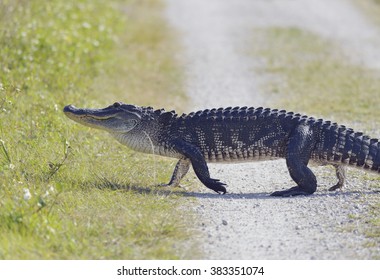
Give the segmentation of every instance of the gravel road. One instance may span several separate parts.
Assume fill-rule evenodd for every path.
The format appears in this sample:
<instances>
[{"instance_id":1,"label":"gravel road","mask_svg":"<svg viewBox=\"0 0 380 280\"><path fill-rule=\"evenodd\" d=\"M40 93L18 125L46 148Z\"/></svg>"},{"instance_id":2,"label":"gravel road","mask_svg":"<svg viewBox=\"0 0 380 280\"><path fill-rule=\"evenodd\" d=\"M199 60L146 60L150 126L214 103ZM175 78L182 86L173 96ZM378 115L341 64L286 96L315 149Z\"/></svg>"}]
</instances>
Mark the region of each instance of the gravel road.
<instances>
[{"instance_id":1,"label":"gravel road","mask_svg":"<svg viewBox=\"0 0 380 280\"><path fill-rule=\"evenodd\" d=\"M313 168L318 178L319 188L313 196L287 198L275 198L268 196L271 192L295 185L288 174L284 160L229 165L210 165L211 177L220 179L228 184L228 195L216 195L200 185L199 192L192 193L197 199L194 209L198 216L202 247L206 259L370 259L380 255L380 247L364 246L368 241L363 234L363 222L371 205L379 200L379 193L375 192L368 182L356 179L355 172L350 172L350 183L343 192L332 193L327 191L328 187L334 185L336 180L332 169L317 167ZM241 105L271 107L271 100L261 94L260 86L269 77L259 76L254 72L256 62L250 57L244 56L252 39L250 35L256 27L285 26L296 26L313 31L338 43L354 63L360 63L371 68L380 69L380 51L379 32L349 1L337 0L333 1L323 0L279 0L265 1L239 0L235 1L221 0L167 0L167 18L180 35L184 49L182 60L184 64L187 77L187 93L191 100L191 110L213 107Z\"/></svg>"}]
</instances>

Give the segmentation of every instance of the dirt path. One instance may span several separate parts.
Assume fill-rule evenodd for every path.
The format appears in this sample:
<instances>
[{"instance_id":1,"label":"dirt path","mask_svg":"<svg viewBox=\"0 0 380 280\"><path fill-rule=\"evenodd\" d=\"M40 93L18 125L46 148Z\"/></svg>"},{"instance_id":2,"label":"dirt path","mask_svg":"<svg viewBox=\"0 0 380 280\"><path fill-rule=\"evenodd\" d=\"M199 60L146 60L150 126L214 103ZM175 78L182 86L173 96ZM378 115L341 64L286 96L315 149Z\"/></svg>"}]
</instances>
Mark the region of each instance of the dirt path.
<instances>
[{"instance_id":1,"label":"dirt path","mask_svg":"<svg viewBox=\"0 0 380 280\"><path fill-rule=\"evenodd\" d=\"M360 223L351 216L366 214L370 201L378 197L369 186L369 182L359 182L351 181L352 188L348 187L343 193L329 193L326 188L336 183L332 170L328 177L323 170L314 167L320 187L314 196L306 197L284 198L273 198L267 195L276 190L294 185L288 174L284 160L266 162L231 165L210 165L212 177L220 179L228 184L229 193L223 196L216 195L203 188L199 190L203 193L193 193L199 199L193 210L199 215L199 227L203 234L203 247L205 258L214 259L367 259L380 254L379 248L368 248L363 246L366 241L362 234ZM378 33L350 3L345 1L288 1L284 0L262 1L240 0L232 2L225 0L168 0L167 15L170 22L180 33L185 51L183 60L187 73L187 91L192 103L192 109L212 107L242 105L270 107L272 101L261 95L260 86L267 77L254 75L255 62L252 58L244 56L253 28L275 26L297 26L317 32L323 36L334 39L345 48L347 55L356 63L363 63L369 67L380 68L380 52L375 38Z\"/></svg>"}]
</instances>

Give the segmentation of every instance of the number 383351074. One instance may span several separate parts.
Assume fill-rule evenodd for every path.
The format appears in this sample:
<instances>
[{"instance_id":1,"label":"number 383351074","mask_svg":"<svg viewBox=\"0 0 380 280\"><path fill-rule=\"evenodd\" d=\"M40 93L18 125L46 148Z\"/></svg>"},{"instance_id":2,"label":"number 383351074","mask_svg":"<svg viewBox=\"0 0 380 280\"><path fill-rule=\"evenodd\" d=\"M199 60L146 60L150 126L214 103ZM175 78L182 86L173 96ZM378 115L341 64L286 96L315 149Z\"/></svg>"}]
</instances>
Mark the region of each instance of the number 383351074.
<instances>
[{"instance_id":1,"label":"number 383351074","mask_svg":"<svg viewBox=\"0 0 380 280\"><path fill-rule=\"evenodd\" d=\"M210 274L213 275L263 275L264 273L264 268L262 267L211 267L211 271Z\"/></svg>"}]
</instances>

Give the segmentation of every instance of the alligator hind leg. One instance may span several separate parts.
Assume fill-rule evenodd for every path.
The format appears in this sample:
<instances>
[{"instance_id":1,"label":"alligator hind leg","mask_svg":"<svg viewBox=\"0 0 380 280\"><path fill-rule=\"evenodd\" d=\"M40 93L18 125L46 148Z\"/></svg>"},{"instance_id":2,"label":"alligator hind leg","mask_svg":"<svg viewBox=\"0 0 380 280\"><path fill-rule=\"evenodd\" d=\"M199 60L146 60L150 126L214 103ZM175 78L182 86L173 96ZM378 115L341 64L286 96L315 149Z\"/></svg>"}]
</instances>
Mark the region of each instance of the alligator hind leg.
<instances>
[{"instance_id":1,"label":"alligator hind leg","mask_svg":"<svg viewBox=\"0 0 380 280\"><path fill-rule=\"evenodd\" d=\"M312 131L309 126L301 124L293 131L289 139L286 156L286 162L291 178L298 184L296 186L284 191L277 191L271 194L273 196L277 196L286 197L300 195L309 195L315 192L317 185L317 181L315 176L311 170L307 166L314 144L314 136Z\"/></svg>"},{"instance_id":2,"label":"alligator hind leg","mask_svg":"<svg viewBox=\"0 0 380 280\"><path fill-rule=\"evenodd\" d=\"M338 164L334 164L333 166L335 167L336 171L336 175L338 179L338 183L335 185L329 188L329 191L334 191L338 189L340 189L345 186L346 176L346 167L342 165Z\"/></svg>"},{"instance_id":3,"label":"alligator hind leg","mask_svg":"<svg viewBox=\"0 0 380 280\"><path fill-rule=\"evenodd\" d=\"M182 179L187 173L190 167L190 166L191 163L189 159L180 159L177 163L171 178L170 182L163 186L174 187L178 187Z\"/></svg>"}]
</instances>

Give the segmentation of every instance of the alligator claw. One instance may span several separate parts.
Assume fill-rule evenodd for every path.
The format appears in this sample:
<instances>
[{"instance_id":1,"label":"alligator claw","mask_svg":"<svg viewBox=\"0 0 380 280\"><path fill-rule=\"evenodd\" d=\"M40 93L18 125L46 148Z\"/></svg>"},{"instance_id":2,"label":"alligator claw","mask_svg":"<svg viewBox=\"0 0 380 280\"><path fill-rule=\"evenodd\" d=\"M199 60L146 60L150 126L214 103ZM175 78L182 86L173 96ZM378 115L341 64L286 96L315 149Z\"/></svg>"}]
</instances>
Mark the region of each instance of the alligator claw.
<instances>
[{"instance_id":1,"label":"alligator claw","mask_svg":"<svg viewBox=\"0 0 380 280\"><path fill-rule=\"evenodd\" d=\"M225 187L226 185L227 184L223 183L216 179L210 179L210 181L205 184L207 187L213 190L219 194L225 194L227 191Z\"/></svg>"}]
</instances>

